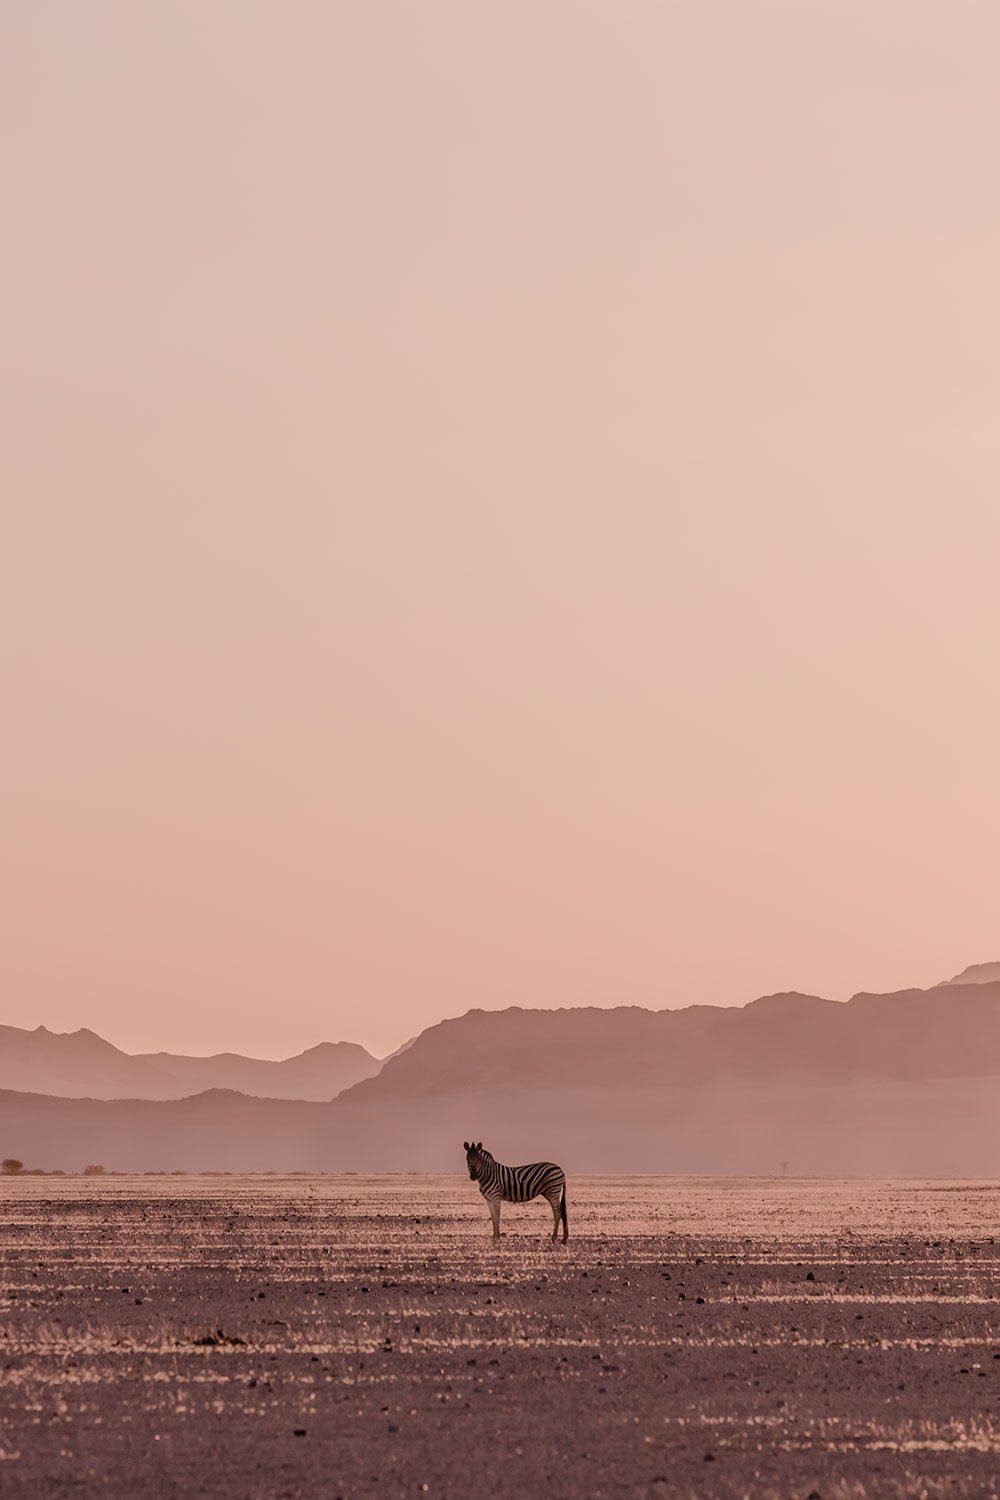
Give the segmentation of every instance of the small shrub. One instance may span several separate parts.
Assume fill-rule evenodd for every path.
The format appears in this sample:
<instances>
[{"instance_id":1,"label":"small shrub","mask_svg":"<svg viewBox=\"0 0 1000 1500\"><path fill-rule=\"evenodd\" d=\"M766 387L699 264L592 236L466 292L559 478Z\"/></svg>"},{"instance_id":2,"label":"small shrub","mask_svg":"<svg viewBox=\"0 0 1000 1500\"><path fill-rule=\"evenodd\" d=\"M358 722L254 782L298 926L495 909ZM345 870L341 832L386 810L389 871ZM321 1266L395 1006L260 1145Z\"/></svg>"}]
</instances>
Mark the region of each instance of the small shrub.
<instances>
[{"instance_id":1,"label":"small shrub","mask_svg":"<svg viewBox=\"0 0 1000 1500\"><path fill-rule=\"evenodd\" d=\"M105 1169L103 1165L95 1164L91 1164L84 1167L83 1175L90 1176L104 1175Z\"/></svg>"},{"instance_id":2,"label":"small shrub","mask_svg":"<svg viewBox=\"0 0 1000 1500\"><path fill-rule=\"evenodd\" d=\"M214 1332L192 1339L191 1342L196 1345L207 1346L232 1345L245 1345L246 1341L236 1336L226 1335L221 1328L217 1328Z\"/></svg>"},{"instance_id":3,"label":"small shrub","mask_svg":"<svg viewBox=\"0 0 1000 1500\"><path fill-rule=\"evenodd\" d=\"M24 1164L20 1160L13 1158L8 1158L0 1162L0 1170L6 1175L17 1175L24 1171Z\"/></svg>"}]
</instances>

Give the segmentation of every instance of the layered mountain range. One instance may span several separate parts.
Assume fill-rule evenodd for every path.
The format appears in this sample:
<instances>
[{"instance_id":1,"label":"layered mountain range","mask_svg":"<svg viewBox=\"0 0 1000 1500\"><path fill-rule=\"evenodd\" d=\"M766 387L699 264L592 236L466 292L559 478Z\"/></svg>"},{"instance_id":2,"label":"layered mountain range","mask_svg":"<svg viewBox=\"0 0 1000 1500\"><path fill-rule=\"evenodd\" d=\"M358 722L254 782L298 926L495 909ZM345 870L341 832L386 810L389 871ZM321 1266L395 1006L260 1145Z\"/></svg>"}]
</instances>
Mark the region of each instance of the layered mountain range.
<instances>
[{"instance_id":1,"label":"layered mountain range","mask_svg":"<svg viewBox=\"0 0 1000 1500\"><path fill-rule=\"evenodd\" d=\"M681 1010L651 1012L637 1008L548 1011L512 1009L501 1012L474 1011L426 1030L408 1050L341 1096L342 1100L374 1102L424 1098L514 1083L524 1089L693 1087L731 1083L844 1083L1000 1075L1000 982L883 995L859 994L845 1004L796 993L769 995L740 1008L696 1006Z\"/></svg>"},{"instance_id":2,"label":"layered mountain range","mask_svg":"<svg viewBox=\"0 0 1000 1500\"><path fill-rule=\"evenodd\" d=\"M0 1079L15 1086L0 1094L0 1150L30 1163L74 1169L92 1161L125 1170L444 1170L457 1165L456 1144L473 1133L507 1161L553 1157L575 1171L772 1173L785 1161L797 1172L1000 1175L1000 977L981 964L930 990L858 995L843 1003L795 993L766 996L742 1008L695 1006L683 1010L601 1009L474 1011L427 1029L381 1066L361 1049L326 1044L280 1064L241 1058L179 1059L166 1053L129 1058L87 1031L58 1040L122 1073L103 1083L120 1097L73 1098L65 1071L60 1089L39 1090L38 1048L65 1057L51 1035L0 1027ZM242 1081L179 1098L123 1096L142 1070L143 1089L198 1089L200 1079L223 1077L223 1066ZM337 1090L321 1064L337 1057L359 1070ZM324 1089L310 1096L288 1097L273 1086Z\"/></svg>"},{"instance_id":3,"label":"layered mountain range","mask_svg":"<svg viewBox=\"0 0 1000 1500\"><path fill-rule=\"evenodd\" d=\"M358 1044L325 1042L282 1061L255 1059L228 1052L205 1057L165 1053L127 1054L87 1028L70 1033L53 1033L43 1026L30 1030L0 1025L0 1088L67 1097L154 1099L178 1099L213 1088L225 1088L256 1096L305 1100L330 1100L344 1089L378 1071L381 1063Z\"/></svg>"}]
</instances>

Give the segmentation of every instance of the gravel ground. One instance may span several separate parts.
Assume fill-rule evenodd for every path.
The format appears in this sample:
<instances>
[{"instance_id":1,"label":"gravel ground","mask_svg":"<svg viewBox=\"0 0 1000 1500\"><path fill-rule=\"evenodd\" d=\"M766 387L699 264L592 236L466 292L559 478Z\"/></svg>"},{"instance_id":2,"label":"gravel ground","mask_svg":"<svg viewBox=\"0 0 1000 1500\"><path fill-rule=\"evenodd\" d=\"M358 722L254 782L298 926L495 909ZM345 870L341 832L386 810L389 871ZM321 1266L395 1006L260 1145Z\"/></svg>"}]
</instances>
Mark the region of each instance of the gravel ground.
<instances>
[{"instance_id":1,"label":"gravel ground","mask_svg":"<svg viewBox=\"0 0 1000 1500\"><path fill-rule=\"evenodd\" d=\"M311 1177L4 1179L0 1263L0 1491L5 1497L202 1495L257 1500L288 1496L377 1496L714 1497L1000 1496L1000 1337L995 1226L1000 1186L990 1183L752 1179L571 1178L569 1247L547 1243L548 1205L504 1209L505 1238L494 1248L486 1208L466 1176Z\"/></svg>"}]
</instances>

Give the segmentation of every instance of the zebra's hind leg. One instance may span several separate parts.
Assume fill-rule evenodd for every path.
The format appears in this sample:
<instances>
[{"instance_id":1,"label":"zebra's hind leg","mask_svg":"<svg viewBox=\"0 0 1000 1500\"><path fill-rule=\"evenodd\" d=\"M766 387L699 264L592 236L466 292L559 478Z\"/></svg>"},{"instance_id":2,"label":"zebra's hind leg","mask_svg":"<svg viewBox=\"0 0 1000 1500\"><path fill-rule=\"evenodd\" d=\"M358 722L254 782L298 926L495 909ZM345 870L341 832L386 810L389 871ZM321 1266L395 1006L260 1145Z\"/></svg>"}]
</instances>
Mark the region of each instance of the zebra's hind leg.
<instances>
[{"instance_id":1,"label":"zebra's hind leg","mask_svg":"<svg viewBox=\"0 0 1000 1500\"><path fill-rule=\"evenodd\" d=\"M559 1190L555 1189L545 1195L552 1209L554 1217L554 1225L551 1238L553 1243L557 1242L558 1238L558 1232L561 1214L561 1208Z\"/></svg>"}]
</instances>

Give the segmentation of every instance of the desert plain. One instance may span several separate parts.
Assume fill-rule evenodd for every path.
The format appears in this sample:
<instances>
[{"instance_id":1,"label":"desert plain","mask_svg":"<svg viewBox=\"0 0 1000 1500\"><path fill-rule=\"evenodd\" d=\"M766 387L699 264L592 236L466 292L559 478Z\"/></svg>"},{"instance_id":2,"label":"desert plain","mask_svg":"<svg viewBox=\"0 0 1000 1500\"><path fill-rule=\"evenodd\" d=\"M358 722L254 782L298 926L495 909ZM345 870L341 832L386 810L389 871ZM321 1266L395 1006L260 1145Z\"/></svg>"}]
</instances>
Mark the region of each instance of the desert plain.
<instances>
[{"instance_id":1,"label":"desert plain","mask_svg":"<svg viewBox=\"0 0 1000 1500\"><path fill-rule=\"evenodd\" d=\"M19 1496L405 1497L535 1496L641 1500L671 1497L919 1497L1000 1495L1000 1335L997 1232L1000 1184L987 1181L570 1177L570 1244L552 1246L548 1205L505 1206L500 1245L491 1243L488 1214L473 1183L458 1175L8 1178L0 1182L0 1494Z\"/></svg>"}]
</instances>

